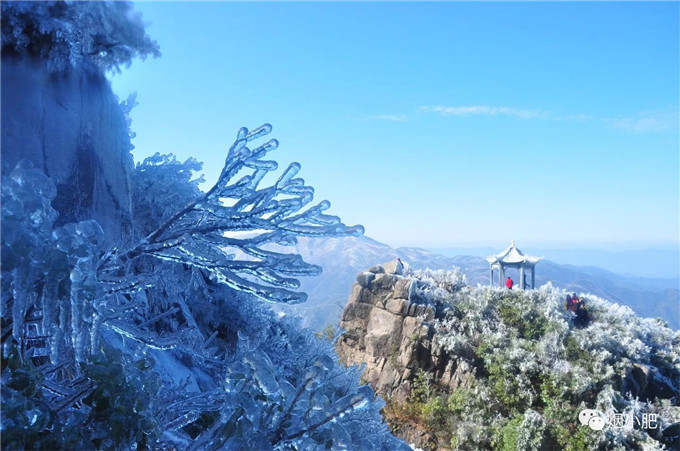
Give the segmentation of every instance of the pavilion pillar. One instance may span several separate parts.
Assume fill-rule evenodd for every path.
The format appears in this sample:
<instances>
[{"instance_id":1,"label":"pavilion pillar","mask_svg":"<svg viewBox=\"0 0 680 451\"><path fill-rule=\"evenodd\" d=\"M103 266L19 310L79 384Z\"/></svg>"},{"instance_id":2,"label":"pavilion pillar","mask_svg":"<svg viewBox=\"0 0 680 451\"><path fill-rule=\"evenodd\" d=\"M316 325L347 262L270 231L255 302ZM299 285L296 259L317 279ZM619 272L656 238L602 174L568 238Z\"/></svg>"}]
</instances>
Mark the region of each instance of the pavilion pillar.
<instances>
[{"instance_id":1,"label":"pavilion pillar","mask_svg":"<svg viewBox=\"0 0 680 451\"><path fill-rule=\"evenodd\" d=\"M525 289L524 278L524 265L521 265L520 268L520 279L519 283L520 289L524 290Z\"/></svg>"},{"instance_id":2,"label":"pavilion pillar","mask_svg":"<svg viewBox=\"0 0 680 451\"><path fill-rule=\"evenodd\" d=\"M490 269L490 286L493 286L493 266L491 266Z\"/></svg>"},{"instance_id":3,"label":"pavilion pillar","mask_svg":"<svg viewBox=\"0 0 680 451\"><path fill-rule=\"evenodd\" d=\"M505 279L505 267L501 264L500 268L499 281L499 287L503 287L504 286L503 283Z\"/></svg>"},{"instance_id":4,"label":"pavilion pillar","mask_svg":"<svg viewBox=\"0 0 680 451\"><path fill-rule=\"evenodd\" d=\"M535 268L536 267L532 266L531 271L531 285L532 289L535 289Z\"/></svg>"}]
</instances>

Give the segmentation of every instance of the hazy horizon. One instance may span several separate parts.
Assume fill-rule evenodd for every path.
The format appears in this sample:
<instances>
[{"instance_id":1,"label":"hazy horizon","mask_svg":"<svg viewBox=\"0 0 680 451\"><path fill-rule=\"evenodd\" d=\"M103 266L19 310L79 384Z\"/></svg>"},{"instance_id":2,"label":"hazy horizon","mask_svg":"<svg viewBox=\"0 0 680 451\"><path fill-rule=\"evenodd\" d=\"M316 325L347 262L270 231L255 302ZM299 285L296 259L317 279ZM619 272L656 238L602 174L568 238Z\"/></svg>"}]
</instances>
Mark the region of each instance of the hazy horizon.
<instances>
[{"instance_id":1,"label":"hazy horizon","mask_svg":"<svg viewBox=\"0 0 680 451\"><path fill-rule=\"evenodd\" d=\"M680 252L680 243L669 241L664 242L602 241L577 241L571 242L557 241L546 241L514 240L519 248L557 249L572 250L576 249L591 250L598 250L610 252L619 252L649 250L671 250ZM380 239L367 231L366 236L394 247L416 247L432 249L461 248L468 248L473 249L486 248L504 250L513 239L509 237L507 240L491 239L487 241L433 241L417 239L397 240L388 241Z\"/></svg>"},{"instance_id":2,"label":"hazy horizon","mask_svg":"<svg viewBox=\"0 0 680 451\"><path fill-rule=\"evenodd\" d=\"M619 275L670 280L674 281L674 287L680 280L680 247L673 243L643 244L636 245L623 243L614 244L608 243L591 243L536 243L515 241L516 246L527 255L537 256L559 264L583 267L596 267ZM364 237L395 249L402 248L418 248L448 257L467 256L485 257L502 252L511 242L498 242L495 247L492 242L476 245L469 244L436 246L422 245L418 243L393 243L381 240L367 232Z\"/></svg>"}]
</instances>

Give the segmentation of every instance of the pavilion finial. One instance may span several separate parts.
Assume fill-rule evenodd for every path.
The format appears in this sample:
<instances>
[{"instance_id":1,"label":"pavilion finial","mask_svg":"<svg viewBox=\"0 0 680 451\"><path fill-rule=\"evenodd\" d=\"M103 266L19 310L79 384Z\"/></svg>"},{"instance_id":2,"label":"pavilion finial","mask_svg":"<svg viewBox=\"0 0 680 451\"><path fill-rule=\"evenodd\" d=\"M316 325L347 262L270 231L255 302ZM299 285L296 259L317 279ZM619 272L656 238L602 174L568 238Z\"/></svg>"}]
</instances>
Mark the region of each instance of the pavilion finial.
<instances>
[{"instance_id":1,"label":"pavilion finial","mask_svg":"<svg viewBox=\"0 0 680 451\"><path fill-rule=\"evenodd\" d=\"M515 247L515 241L513 238L511 241L511 247Z\"/></svg>"}]
</instances>

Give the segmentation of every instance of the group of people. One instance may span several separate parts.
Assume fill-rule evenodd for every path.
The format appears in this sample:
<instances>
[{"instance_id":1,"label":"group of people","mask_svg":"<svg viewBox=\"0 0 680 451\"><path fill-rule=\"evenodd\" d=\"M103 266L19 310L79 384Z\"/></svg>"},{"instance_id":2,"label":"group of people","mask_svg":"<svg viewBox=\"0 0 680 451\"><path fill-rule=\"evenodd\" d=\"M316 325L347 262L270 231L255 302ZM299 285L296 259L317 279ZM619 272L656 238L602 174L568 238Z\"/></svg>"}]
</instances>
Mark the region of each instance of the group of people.
<instances>
[{"instance_id":1,"label":"group of people","mask_svg":"<svg viewBox=\"0 0 680 451\"><path fill-rule=\"evenodd\" d=\"M574 320L575 325L580 327L587 326L589 318L588 312L585 307L585 301L583 297L578 297L576 293L571 294L567 294L565 306L566 310L574 312L576 316ZM514 282L511 277L508 277L505 284L506 288L511 290L513 288Z\"/></svg>"},{"instance_id":2,"label":"group of people","mask_svg":"<svg viewBox=\"0 0 680 451\"><path fill-rule=\"evenodd\" d=\"M587 325L588 321L588 313L585 307L585 301L583 297L578 297L575 292L571 295L567 294L566 299L565 308L570 311L574 312L576 316L574 320L574 324L578 326L583 326Z\"/></svg>"}]
</instances>

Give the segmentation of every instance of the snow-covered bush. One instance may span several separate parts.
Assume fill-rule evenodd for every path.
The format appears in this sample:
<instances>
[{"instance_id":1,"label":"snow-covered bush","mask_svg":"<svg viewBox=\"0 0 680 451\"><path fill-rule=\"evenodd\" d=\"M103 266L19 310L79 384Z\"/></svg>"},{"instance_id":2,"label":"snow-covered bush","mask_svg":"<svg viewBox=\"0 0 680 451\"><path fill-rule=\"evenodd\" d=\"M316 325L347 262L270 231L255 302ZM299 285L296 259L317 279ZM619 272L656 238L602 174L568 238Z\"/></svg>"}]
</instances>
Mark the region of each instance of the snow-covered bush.
<instances>
[{"instance_id":1,"label":"snow-covered bush","mask_svg":"<svg viewBox=\"0 0 680 451\"><path fill-rule=\"evenodd\" d=\"M421 282L416 287L419 291L418 296L434 300L441 300L445 299L467 284L467 278L458 267L449 270L441 269L431 269L427 268L409 271L409 274Z\"/></svg>"},{"instance_id":2,"label":"snow-covered bush","mask_svg":"<svg viewBox=\"0 0 680 451\"><path fill-rule=\"evenodd\" d=\"M615 449L668 446L660 431L680 418L680 332L669 329L657 320L641 318L628 309L590 295L584 295L589 318L588 324L580 324L564 304L567 293L548 284L537 290L512 290L486 287L482 288L460 287L454 282L442 287L442 280L450 280L450 276L425 271L414 275L431 302L438 303L454 312L434 321L434 339L461 368L469 368L473 381L452 392L433 386L426 397L413 395L406 406L389 406L388 414L410 412L411 420L433 434L438 444L458 449ZM634 414L639 420L641 413L658 415L659 429L607 429L598 432L580 425L577 420L578 412L585 408L597 409L608 417L616 413ZM660 388L658 394L631 392L633 365L645 365ZM635 396L646 398L641 403Z\"/></svg>"}]
</instances>

